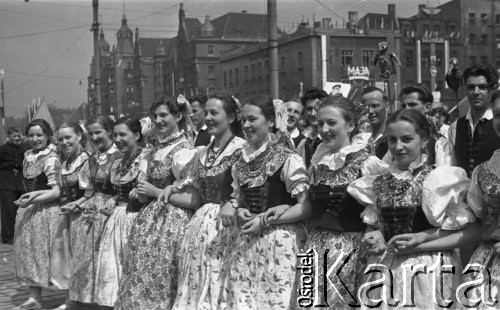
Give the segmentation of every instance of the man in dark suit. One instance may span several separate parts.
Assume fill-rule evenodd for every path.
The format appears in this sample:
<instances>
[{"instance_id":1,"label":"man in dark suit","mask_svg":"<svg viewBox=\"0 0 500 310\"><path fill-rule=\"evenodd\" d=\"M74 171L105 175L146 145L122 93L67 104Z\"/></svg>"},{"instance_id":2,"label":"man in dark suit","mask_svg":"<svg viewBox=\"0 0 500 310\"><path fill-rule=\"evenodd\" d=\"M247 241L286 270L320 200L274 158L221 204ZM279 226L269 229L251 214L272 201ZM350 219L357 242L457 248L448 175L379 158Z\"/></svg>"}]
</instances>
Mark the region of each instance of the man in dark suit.
<instances>
[{"instance_id":1,"label":"man in dark suit","mask_svg":"<svg viewBox=\"0 0 500 310\"><path fill-rule=\"evenodd\" d=\"M0 209L1 231L1 243L13 244L14 232L14 228L17 209L13 202L19 198L24 193L23 178L22 174L24 153L27 149L23 143L22 145L21 129L12 127L7 130L8 138L8 142L0 146Z\"/></svg>"},{"instance_id":2,"label":"man in dark suit","mask_svg":"<svg viewBox=\"0 0 500 310\"><path fill-rule=\"evenodd\" d=\"M388 98L384 94L382 90L373 86L368 86L363 91L361 99L362 105L364 105L368 112L368 116L367 121L371 128L371 133L360 133L353 138L353 141L361 141L365 144L368 151L374 155L381 159L385 156L388 150L387 137L385 136L386 122L388 107Z\"/></svg>"},{"instance_id":3,"label":"man in dark suit","mask_svg":"<svg viewBox=\"0 0 500 310\"><path fill-rule=\"evenodd\" d=\"M190 102L193 113L192 118L192 122L195 127L194 136L194 147L201 146L205 146L209 144L211 140L211 136L207 133L207 127L205 124L205 112L204 110L207 99L204 95L199 97L195 97L191 98Z\"/></svg>"},{"instance_id":4,"label":"man in dark suit","mask_svg":"<svg viewBox=\"0 0 500 310\"><path fill-rule=\"evenodd\" d=\"M478 64L468 68L464 72L464 80L469 104L470 108L466 115L459 118L452 126L456 133L450 136L454 138L453 145L454 143L455 151L458 166L466 170L468 175L470 176L474 168L481 163L488 160L492 155L496 149L500 148L500 141L493 128L493 114L490 105L490 96L492 91L498 88L498 73L488 64Z\"/></svg>"}]
</instances>

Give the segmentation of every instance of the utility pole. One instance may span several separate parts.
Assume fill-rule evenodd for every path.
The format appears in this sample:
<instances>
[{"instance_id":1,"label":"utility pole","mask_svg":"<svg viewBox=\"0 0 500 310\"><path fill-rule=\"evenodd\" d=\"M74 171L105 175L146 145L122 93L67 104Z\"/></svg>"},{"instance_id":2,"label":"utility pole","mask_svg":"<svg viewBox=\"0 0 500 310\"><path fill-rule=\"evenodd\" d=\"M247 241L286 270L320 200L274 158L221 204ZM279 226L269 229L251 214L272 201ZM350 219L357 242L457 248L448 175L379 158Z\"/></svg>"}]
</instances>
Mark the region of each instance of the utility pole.
<instances>
[{"instance_id":1,"label":"utility pole","mask_svg":"<svg viewBox=\"0 0 500 310\"><path fill-rule=\"evenodd\" d=\"M0 108L1 127L0 130L0 143L2 144L6 142L5 121L5 105L4 84L4 77L5 71L4 69L0 69L1 89L1 102L2 104Z\"/></svg>"},{"instance_id":2,"label":"utility pole","mask_svg":"<svg viewBox=\"0 0 500 310\"><path fill-rule=\"evenodd\" d=\"M97 115L101 115L101 80L100 59L99 38L98 5L98 0L92 0L93 12L93 21L91 30L95 34L93 35L94 39L94 58L95 78L94 82L95 88L95 104L94 113Z\"/></svg>"},{"instance_id":3,"label":"utility pole","mask_svg":"<svg viewBox=\"0 0 500 310\"><path fill-rule=\"evenodd\" d=\"M278 52L277 29L277 0L267 0L268 22L268 50L269 54L270 74L270 94L273 99L279 99L278 61Z\"/></svg>"},{"instance_id":4,"label":"utility pole","mask_svg":"<svg viewBox=\"0 0 500 310\"><path fill-rule=\"evenodd\" d=\"M496 65L496 47L497 41L496 43L495 25L496 21L495 6L495 0L491 0L491 19L490 17L492 30L491 33L491 57L490 64Z\"/></svg>"}]
</instances>

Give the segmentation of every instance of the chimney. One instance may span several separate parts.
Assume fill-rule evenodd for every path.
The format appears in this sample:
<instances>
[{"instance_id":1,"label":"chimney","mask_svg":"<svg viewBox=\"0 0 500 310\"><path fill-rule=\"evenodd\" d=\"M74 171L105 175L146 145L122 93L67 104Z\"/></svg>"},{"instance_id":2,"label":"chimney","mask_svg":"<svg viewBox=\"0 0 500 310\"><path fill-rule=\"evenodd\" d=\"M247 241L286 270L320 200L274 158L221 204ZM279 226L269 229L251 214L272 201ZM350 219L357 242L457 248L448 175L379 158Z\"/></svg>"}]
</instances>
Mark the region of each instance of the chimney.
<instances>
[{"instance_id":1,"label":"chimney","mask_svg":"<svg viewBox=\"0 0 500 310\"><path fill-rule=\"evenodd\" d=\"M424 4L419 4L418 7L418 12L421 13L424 11L422 10L426 8L426 5Z\"/></svg>"},{"instance_id":2,"label":"chimney","mask_svg":"<svg viewBox=\"0 0 500 310\"><path fill-rule=\"evenodd\" d=\"M322 28L331 28L330 23L331 25L331 18L323 18L322 21Z\"/></svg>"},{"instance_id":3,"label":"chimney","mask_svg":"<svg viewBox=\"0 0 500 310\"><path fill-rule=\"evenodd\" d=\"M396 14L396 5L394 4L388 4L388 14L391 15L395 16Z\"/></svg>"},{"instance_id":4,"label":"chimney","mask_svg":"<svg viewBox=\"0 0 500 310\"><path fill-rule=\"evenodd\" d=\"M357 25L358 12L353 11L349 11L351 12L348 12L348 24L347 28L351 29L352 28L356 25Z\"/></svg>"}]
</instances>

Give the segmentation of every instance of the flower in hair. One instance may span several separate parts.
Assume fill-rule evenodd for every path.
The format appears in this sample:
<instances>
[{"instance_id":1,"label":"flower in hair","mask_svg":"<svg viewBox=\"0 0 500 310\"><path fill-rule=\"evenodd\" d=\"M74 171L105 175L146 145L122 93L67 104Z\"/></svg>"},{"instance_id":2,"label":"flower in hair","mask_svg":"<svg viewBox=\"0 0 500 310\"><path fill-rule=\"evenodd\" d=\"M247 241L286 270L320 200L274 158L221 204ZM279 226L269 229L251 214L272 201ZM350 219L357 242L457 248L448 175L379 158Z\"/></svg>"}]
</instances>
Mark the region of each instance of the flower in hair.
<instances>
[{"instance_id":1,"label":"flower in hair","mask_svg":"<svg viewBox=\"0 0 500 310\"><path fill-rule=\"evenodd\" d=\"M237 121L241 120L241 113L242 107L240 102L236 97L232 96L231 96L234 102L236 107L235 110L235 116Z\"/></svg>"}]
</instances>

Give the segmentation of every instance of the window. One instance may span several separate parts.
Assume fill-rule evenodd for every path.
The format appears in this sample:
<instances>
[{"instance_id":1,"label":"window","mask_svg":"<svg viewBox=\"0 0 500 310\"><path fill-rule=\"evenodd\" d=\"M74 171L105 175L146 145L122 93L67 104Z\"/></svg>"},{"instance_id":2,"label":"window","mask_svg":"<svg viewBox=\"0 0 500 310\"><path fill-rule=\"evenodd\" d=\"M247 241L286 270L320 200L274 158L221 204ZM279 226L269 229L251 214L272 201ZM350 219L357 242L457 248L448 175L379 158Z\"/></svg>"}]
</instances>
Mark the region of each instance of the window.
<instances>
[{"instance_id":1,"label":"window","mask_svg":"<svg viewBox=\"0 0 500 310\"><path fill-rule=\"evenodd\" d=\"M332 48L330 48L329 56L330 62L330 66L334 66L334 49Z\"/></svg>"},{"instance_id":2,"label":"window","mask_svg":"<svg viewBox=\"0 0 500 310\"><path fill-rule=\"evenodd\" d=\"M475 13L469 13L469 25L475 25Z\"/></svg>"},{"instance_id":3,"label":"window","mask_svg":"<svg viewBox=\"0 0 500 310\"><path fill-rule=\"evenodd\" d=\"M424 33L427 33L427 35L430 31L430 25L428 24L424 24L423 27Z\"/></svg>"},{"instance_id":4,"label":"window","mask_svg":"<svg viewBox=\"0 0 500 310\"><path fill-rule=\"evenodd\" d=\"M472 65L476 64L477 60L476 62L476 56L470 56L470 65Z\"/></svg>"},{"instance_id":5,"label":"window","mask_svg":"<svg viewBox=\"0 0 500 310\"><path fill-rule=\"evenodd\" d=\"M436 59L435 66L439 68L440 66L441 68L444 52L443 54L443 50L436 50Z\"/></svg>"},{"instance_id":6,"label":"window","mask_svg":"<svg viewBox=\"0 0 500 310\"><path fill-rule=\"evenodd\" d=\"M248 66L246 65L245 64L244 71L244 81L247 82L249 78Z\"/></svg>"},{"instance_id":7,"label":"window","mask_svg":"<svg viewBox=\"0 0 500 310\"><path fill-rule=\"evenodd\" d=\"M302 52L298 52L298 66L299 70L301 68L303 68L303 57Z\"/></svg>"},{"instance_id":8,"label":"window","mask_svg":"<svg viewBox=\"0 0 500 310\"><path fill-rule=\"evenodd\" d=\"M342 66L353 65L353 50L341 50L341 64Z\"/></svg>"},{"instance_id":9,"label":"window","mask_svg":"<svg viewBox=\"0 0 500 310\"><path fill-rule=\"evenodd\" d=\"M495 22L496 24L500 24L500 14L497 14L495 17Z\"/></svg>"},{"instance_id":10,"label":"window","mask_svg":"<svg viewBox=\"0 0 500 310\"><path fill-rule=\"evenodd\" d=\"M481 63L485 64L488 63L488 57L486 55L482 55L481 58Z\"/></svg>"},{"instance_id":11,"label":"window","mask_svg":"<svg viewBox=\"0 0 500 310\"><path fill-rule=\"evenodd\" d=\"M441 29L440 25L434 25L433 27L434 35L437 36L438 36L441 31Z\"/></svg>"},{"instance_id":12,"label":"window","mask_svg":"<svg viewBox=\"0 0 500 310\"><path fill-rule=\"evenodd\" d=\"M225 70L223 73L223 86L226 87L227 87L227 73Z\"/></svg>"},{"instance_id":13,"label":"window","mask_svg":"<svg viewBox=\"0 0 500 310\"><path fill-rule=\"evenodd\" d=\"M452 24L446 26L446 32L449 34L447 35L451 35L451 34L456 32L456 25Z\"/></svg>"},{"instance_id":14,"label":"window","mask_svg":"<svg viewBox=\"0 0 500 310\"><path fill-rule=\"evenodd\" d=\"M470 35L469 33L469 44L472 45L476 43L475 40L476 42L476 38L475 34L471 33Z\"/></svg>"},{"instance_id":15,"label":"window","mask_svg":"<svg viewBox=\"0 0 500 310\"><path fill-rule=\"evenodd\" d=\"M487 36L486 34L482 34L481 36L480 43L482 45L487 45Z\"/></svg>"},{"instance_id":16,"label":"window","mask_svg":"<svg viewBox=\"0 0 500 310\"><path fill-rule=\"evenodd\" d=\"M452 50L451 52L450 50L450 58L454 57L457 58L458 58L458 52L456 50Z\"/></svg>"},{"instance_id":17,"label":"window","mask_svg":"<svg viewBox=\"0 0 500 310\"><path fill-rule=\"evenodd\" d=\"M237 68L235 68L235 85L238 86L239 84L239 69Z\"/></svg>"},{"instance_id":18,"label":"window","mask_svg":"<svg viewBox=\"0 0 500 310\"><path fill-rule=\"evenodd\" d=\"M496 55L496 57L495 64L497 68L500 67L500 55Z\"/></svg>"},{"instance_id":19,"label":"window","mask_svg":"<svg viewBox=\"0 0 500 310\"><path fill-rule=\"evenodd\" d=\"M280 68L284 69L285 67L285 57L283 56L281 56L280 61Z\"/></svg>"},{"instance_id":20,"label":"window","mask_svg":"<svg viewBox=\"0 0 500 310\"><path fill-rule=\"evenodd\" d=\"M215 67L213 66L209 66L208 69L208 77L210 78L214 78L215 76Z\"/></svg>"},{"instance_id":21,"label":"window","mask_svg":"<svg viewBox=\"0 0 500 310\"><path fill-rule=\"evenodd\" d=\"M262 78L262 66L260 61L258 64L258 70L257 72L258 76L258 80L261 80Z\"/></svg>"},{"instance_id":22,"label":"window","mask_svg":"<svg viewBox=\"0 0 500 310\"><path fill-rule=\"evenodd\" d=\"M370 66L372 62L373 58L374 52L373 50L362 50L362 60L363 66Z\"/></svg>"},{"instance_id":23,"label":"window","mask_svg":"<svg viewBox=\"0 0 500 310\"><path fill-rule=\"evenodd\" d=\"M212 45L208 45L208 57L213 57L214 55L214 46Z\"/></svg>"},{"instance_id":24,"label":"window","mask_svg":"<svg viewBox=\"0 0 500 310\"><path fill-rule=\"evenodd\" d=\"M250 72L251 80L255 80L255 65L253 64L251 64L251 70Z\"/></svg>"},{"instance_id":25,"label":"window","mask_svg":"<svg viewBox=\"0 0 500 310\"><path fill-rule=\"evenodd\" d=\"M229 70L229 75L228 73L229 77L229 87L231 88L233 85L233 74L232 70Z\"/></svg>"},{"instance_id":26,"label":"window","mask_svg":"<svg viewBox=\"0 0 500 310\"><path fill-rule=\"evenodd\" d=\"M409 67L413 67L414 62L413 55L413 50L406 50L406 66Z\"/></svg>"},{"instance_id":27,"label":"window","mask_svg":"<svg viewBox=\"0 0 500 310\"><path fill-rule=\"evenodd\" d=\"M481 24L486 25L488 20L488 16L487 18L488 15L486 13L482 13L481 16Z\"/></svg>"},{"instance_id":28,"label":"window","mask_svg":"<svg viewBox=\"0 0 500 310\"><path fill-rule=\"evenodd\" d=\"M422 56L421 63L422 67L428 67L430 63L429 64L429 60L430 56L429 51L422 51Z\"/></svg>"}]
</instances>

